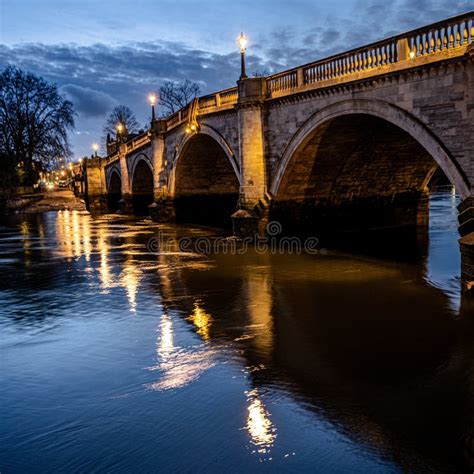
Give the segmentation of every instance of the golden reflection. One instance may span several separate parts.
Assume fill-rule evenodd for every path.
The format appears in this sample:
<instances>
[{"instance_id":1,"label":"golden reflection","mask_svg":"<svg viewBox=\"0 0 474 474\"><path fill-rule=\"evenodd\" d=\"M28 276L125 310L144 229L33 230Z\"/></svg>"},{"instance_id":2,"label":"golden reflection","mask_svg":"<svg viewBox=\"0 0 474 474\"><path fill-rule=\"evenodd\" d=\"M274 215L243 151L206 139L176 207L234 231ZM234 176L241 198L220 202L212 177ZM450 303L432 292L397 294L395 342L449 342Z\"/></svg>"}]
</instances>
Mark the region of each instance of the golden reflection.
<instances>
[{"instance_id":1,"label":"golden reflection","mask_svg":"<svg viewBox=\"0 0 474 474\"><path fill-rule=\"evenodd\" d=\"M20 225L20 231L21 235L26 237L28 236L30 231L29 228L29 223L26 221L22 221Z\"/></svg>"},{"instance_id":2,"label":"golden reflection","mask_svg":"<svg viewBox=\"0 0 474 474\"><path fill-rule=\"evenodd\" d=\"M265 273L261 271L254 272L248 275L246 289L248 310L251 324L251 331L254 338L254 343L262 356L270 357L273 344L273 326L272 303L271 284L269 276Z\"/></svg>"},{"instance_id":3,"label":"golden reflection","mask_svg":"<svg viewBox=\"0 0 474 474\"><path fill-rule=\"evenodd\" d=\"M210 329L212 317L200 306L200 302L196 301L194 304L194 308L192 314L185 319L190 321L194 324L197 329L197 333L206 341L208 341L210 336Z\"/></svg>"},{"instance_id":4,"label":"golden reflection","mask_svg":"<svg viewBox=\"0 0 474 474\"><path fill-rule=\"evenodd\" d=\"M128 259L124 264L121 278L121 282L125 289L126 290L130 308L130 312L136 312L136 299L137 293L141 278L141 271L138 264L131 259Z\"/></svg>"},{"instance_id":5,"label":"golden reflection","mask_svg":"<svg viewBox=\"0 0 474 474\"><path fill-rule=\"evenodd\" d=\"M155 390L168 390L181 388L197 380L202 374L215 365L214 358L214 352L208 349L203 349L193 348L192 350L175 346L173 322L169 315L163 313L158 330L159 334L157 345L157 365L150 368L150 370L161 372L158 380L148 385L148 388Z\"/></svg>"},{"instance_id":6,"label":"golden reflection","mask_svg":"<svg viewBox=\"0 0 474 474\"><path fill-rule=\"evenodd\" d=\"M276 429L270 419L270 416L263 403L259 398L257 390L251 390L253 391L246 392L248 401L249 402L248 409L247 423L246 428L250 436L252 443L258 447L257 451L260 453L266 453L268 449L273 445L276 437Z\"/></svg>"},{"instance_id":7,"label":"golden reflection","mask_svg":"<svg viewBox=\"0 0 474 474\"><path fill-rule=\"evenodd\" d=\"M109 248L106 236L104 229L100 226L98 233L98 239L97 244L98 250L100 254L100 265L99 269L101 281L101 285L104 292L107 293L110 288L112 283L108 261L108 256Z\"/></svg>"},{"instance_id":8,"label":"golden reflection","mask_svg":"<svg viewBox=\"0 0 474 474\"><path fill-rule=\"evenodd\" d=\"M23 221L20 225L20 232L23 237L22 241L22 245L24 253L25 265L28 266L31 264L31 256L32 254L31 249L32 243L30 239L30 226L27 221Z\"/></svg>"},{"instance_id":9,"label":"golden reflection","mask_svg":"<svg viewBox=\"0 0 474 474\"><path fill-rule=\"evenodd\" d=\"M78 212L72 212L72 236L74 244L74 256L78 258L79 257L81 256L81 236L79 222L79 217L77 213ZM67 213L70 211L66 211Z\"/></svg>"},{"instance_id":10,"label":"golden reflection","mask_svg":"<svg viewBox=\"0 0 474 474\"><path fill-rule=\"evenodd\" d=\"M90 229L89 217L83 216L82 217L81 221L82 235L82 239L85 258L87 262L89 262L92 248L91 244Z\"/></svg>"},{"instance_id":11,"label":"golden reflection","mask_svg":"<svg viewBox=\"0 0 474 474\"><path fill-rule=\"evenodd\" d=\"M172 353L174 348L173 341L173 326L171 318L167 314L163 314L161 318L160 326L159 330L160 334L159 339L159 343L157 349L157 353L162 361L166 360L168 356Z\"/></svg>"},{"instance_id":12,"label":"golden reflection","mask_svg":"<svg viewBox=\"0 0 474 474\"><path fill-rule=\"evenodd\" d=\"M58 215L57 224L57 232L61 250L64 256L69 258L73 257L72 246L72 234L70 226L70 213L67 209L66 211L59 211Z\"/></svg>"},{"instance_id":13,"label":"golden reflection","mask_svg":"<svg viewBox=\"0 0 474 474\"><path fill-rule=\"evenodd\" d=\"M90 223L89 216L82 214L75 210L73 211L66 210L59 211L56 225L59 244L60 254L68 258L74 257L78 258L84 255L87 262L89 262L92 251Z\"/></svg>"}]
</instances>

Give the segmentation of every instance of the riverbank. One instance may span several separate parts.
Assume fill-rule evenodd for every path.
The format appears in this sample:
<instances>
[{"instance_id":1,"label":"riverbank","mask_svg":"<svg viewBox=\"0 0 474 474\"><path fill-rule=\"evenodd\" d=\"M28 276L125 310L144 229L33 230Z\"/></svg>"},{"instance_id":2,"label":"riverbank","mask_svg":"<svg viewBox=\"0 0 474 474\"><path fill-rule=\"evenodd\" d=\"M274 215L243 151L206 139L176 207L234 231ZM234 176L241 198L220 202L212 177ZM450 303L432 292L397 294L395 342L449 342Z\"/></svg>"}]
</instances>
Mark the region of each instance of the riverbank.
<instances>
[{"instance_id":1,"label":"riverbank","mask_svg":"<svg viewBox=\"0 0 474 474\"><path fill-rule=\"evenodd\" d=\"M63 210L84 210L86 209L84 201L76 197L70 189L55 189L33 196L35 199L20 198L21 202L18 203L22 205L15 206L16 202L11 206L7 206L7 211L15 213L29 214Z\"/></svg>"}]
</instances>

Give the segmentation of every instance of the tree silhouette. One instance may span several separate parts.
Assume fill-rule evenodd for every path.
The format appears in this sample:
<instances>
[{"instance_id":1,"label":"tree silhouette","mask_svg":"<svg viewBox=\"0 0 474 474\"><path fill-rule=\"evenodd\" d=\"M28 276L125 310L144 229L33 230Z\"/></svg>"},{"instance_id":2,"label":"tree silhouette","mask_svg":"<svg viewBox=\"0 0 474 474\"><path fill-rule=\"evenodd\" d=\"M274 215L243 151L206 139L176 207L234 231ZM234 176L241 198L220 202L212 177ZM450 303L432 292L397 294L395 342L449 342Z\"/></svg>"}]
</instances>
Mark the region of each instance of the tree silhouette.
<instances>
[{"instance_id":1,"label":"tree silhouette","mask_svg":"<svg viewBox=\"0 0 474 474\"><path fill-rule=\"evenodd\" d=\"M196 97L200 94L200 87L198 83L187 80L180 82L165 81L160 87L158 93L159 97L159 101L158 103L164 116L177 112L180 109L184 107Z\"/></svg>"},{"instance_id":2,"label":"tree silhouette","mask_svg":"<svg viewBox=\"0 0 474 474\"><path fill-rule=\"evenodd\" d=\"M111 137L115 137L117 132L116 128L117 124L121 123L124 127L124 131L125 135L137 133L139 128L139 123L138 123L134 114L130 108L125 105L117 105L111 112L108 117L104 125L103 130L103 139L105 143L106 141L108 133Z\"/></svg>"},{"instance_id":3,"label":"tree silhouette","mask_svg":"<svg viewBox=\"0 0 474 474\"><path fill-rule=\"evenodd\" d=\"M72 155L70 144L68 140L68 132L74 128L74 115L72 103L60 95L55 84L50 84L40 77L13 66L8 66L0 73L0 171L2 176L12 175L12 168L18 166L23 170L24 184L29 185L33 184L36 178L34 169L36 162L40 162L42 166L47 167L66 159Z\"/></svg>"}]
</instances>

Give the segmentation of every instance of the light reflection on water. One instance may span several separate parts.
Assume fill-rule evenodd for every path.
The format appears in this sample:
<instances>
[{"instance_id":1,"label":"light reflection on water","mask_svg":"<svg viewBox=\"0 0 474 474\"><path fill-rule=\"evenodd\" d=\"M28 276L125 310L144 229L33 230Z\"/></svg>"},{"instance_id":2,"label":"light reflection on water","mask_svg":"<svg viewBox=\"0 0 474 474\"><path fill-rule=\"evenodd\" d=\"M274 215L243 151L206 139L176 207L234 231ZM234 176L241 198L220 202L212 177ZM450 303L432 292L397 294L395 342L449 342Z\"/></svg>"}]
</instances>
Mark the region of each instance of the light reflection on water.
<instances>
[{"instance_id":1,"label":"light reflection on water","mask_svg":"<svg viewBox=\"0 0 474 474\"><path fill-rule=\"evenodd\" d=\"M203 348L197 348L195 347L190 350L176 346L174 344L173 322L169 315L162 314L159 330L159 341L157 345L157 365L150 367L150 370L160 372L159 380L146 385L153 390L166 390L177 389L185 386L196 380L206 371L214 366L213 355L213 351Z\"/></svg>"},{"instance_id":2,"label":"light reflection on water","mask_svg":"<svg viewBox=\"0 0 474 474\"><path fill-rule=\"evenodd\" d=\"M257 448L257 453L264 454L268 453L274 442L276 437L276 429L271 421L269 412L268 411L259 397L257 389L255 389L250 391L246 392L248 403L248 414L246 427L252 442Z\"/></svg>"},{"instance_id":3,"label":"light reflection on water","mask_svg":"<svg viewBox=\"0 0 474 474\"><path fill-rule=\"evenodd\" d=\"M212 256L184 253L176 247L154 255L146 252L146 242L159 228L151 222L114 215L96 217L72 210L14 219L0 229L0 296L3 302L0 318L2 361L0 392L0 469L6 472L62 470L139 471L211 470L216 463L232 470L319 470L323 472L391 472L410 471L455 472L468 466L462 452L474 424L472 412L474 378L470 304L459 299L459 255L457 245L456 200L450 194L433 195L429 242L418 260L404 262L332 253L325 256L220 255ZM194 227L159 226L168 237L208 235L211 231Z\"/></svg>"}]
</instances>

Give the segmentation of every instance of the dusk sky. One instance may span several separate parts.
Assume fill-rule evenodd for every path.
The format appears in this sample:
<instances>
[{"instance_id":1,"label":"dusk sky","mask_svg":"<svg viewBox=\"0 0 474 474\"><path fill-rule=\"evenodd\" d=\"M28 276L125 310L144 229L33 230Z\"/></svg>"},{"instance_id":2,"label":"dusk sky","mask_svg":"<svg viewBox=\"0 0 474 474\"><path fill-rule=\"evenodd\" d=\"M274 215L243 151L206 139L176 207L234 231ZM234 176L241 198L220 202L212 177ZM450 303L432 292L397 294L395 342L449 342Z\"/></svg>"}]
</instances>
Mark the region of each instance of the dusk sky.
<instances>
[{"instance_id":1,"label":"dusk sky","mask_svg":"<svg viewBox=\"0 0 474 474\"><path fill-rule=\"evenodd\" d=\"M235 39L242 30L248 35L248 72L277 71L313 60L460 13L473 9L474 2L463 0L442 1L378 0L335 0L331 1L289 0L256 1L176 0L93 1L89 0L0 0L0 68L12 64L57 83L61 92L73 102L76 113L76 129L71 139L76 159L91 153L91 143L100 141L104 121L114 104L126 104L134 111L140 124L145 125L150 114L146 99L147 93L157 89L162 81L190 79L199 82L203 93L233 86L239 74L239 58Z\"/></svg>"}]
</instances>

